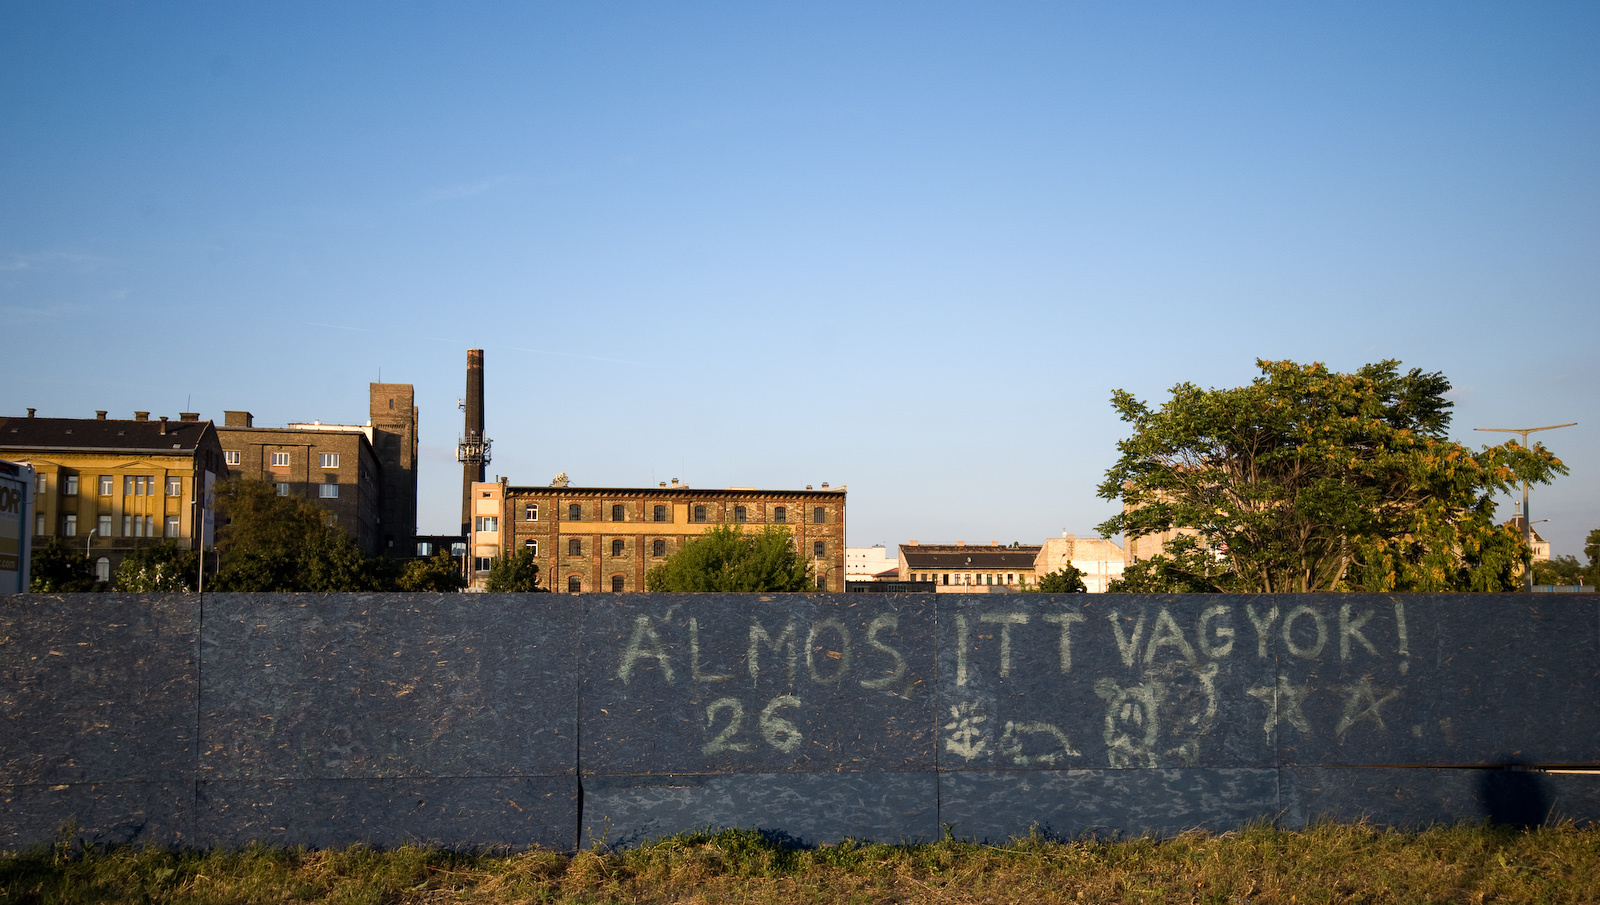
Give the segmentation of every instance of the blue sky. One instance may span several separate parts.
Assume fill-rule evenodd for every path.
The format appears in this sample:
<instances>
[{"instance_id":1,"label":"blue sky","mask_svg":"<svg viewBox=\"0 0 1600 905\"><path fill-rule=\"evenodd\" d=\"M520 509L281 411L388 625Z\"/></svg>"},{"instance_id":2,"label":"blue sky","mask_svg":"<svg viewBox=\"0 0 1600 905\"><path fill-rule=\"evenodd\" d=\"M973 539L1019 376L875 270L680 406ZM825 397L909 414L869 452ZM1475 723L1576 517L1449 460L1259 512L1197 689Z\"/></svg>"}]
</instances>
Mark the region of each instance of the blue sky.
<instances>
[{"instance_id":1,"label":"blue sky","mask_svg":"<svg viewBox=\"0 0 1600 905\"><path fill-rule=\"evenodd\" d=\"M1600 5L1585 3L673 4L67 4L0 2L0 267L0 411L58 416L250 409L259 423L364 421L369 380L415 383L422 412L422 529L448 532L460 517L454 454L467 348L485 348L493 474L537 485L564 471L579 485L849 486L848 543L1033 541L1065 531L1088 535L1114 508L1093 493L1125 432L1107 403L1115 387L1158 403L1173 384L1243 385L1261 358L1323 361L1341 371L1390 357L1452 378L1456 438L1477 445L1493 438L1469 428L1580 424L1543 435L1573 474L1534 491L1534 517L1559 553L1576 553L1600 516Z\"/></svg>"}]
</instances>

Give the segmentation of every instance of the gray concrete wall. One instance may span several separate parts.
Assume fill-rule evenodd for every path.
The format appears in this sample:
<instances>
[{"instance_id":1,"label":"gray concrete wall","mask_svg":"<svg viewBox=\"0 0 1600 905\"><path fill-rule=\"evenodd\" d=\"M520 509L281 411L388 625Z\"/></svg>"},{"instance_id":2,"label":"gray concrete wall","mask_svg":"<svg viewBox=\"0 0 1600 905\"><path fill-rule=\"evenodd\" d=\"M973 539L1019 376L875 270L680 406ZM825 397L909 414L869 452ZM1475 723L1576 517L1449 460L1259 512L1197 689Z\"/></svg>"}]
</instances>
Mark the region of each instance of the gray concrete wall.
<instances>
[{"instance_id":1,"label":"gray concrete wall","mask_svg":"<svg viewBox=\"0 0 1600 905\"><path fill-rule=\"evenodd\" d=\"M980 595L19 595L0 598L0 846L11 851L69 832L84 841L195 846L437 843L448 847L625 844L701 826L759 827L809 844L851 837L888 841L931 840L949 825L959 837L998 841L1037 828L1056 835L1224 830L1261 818L1294 827L1322 817L1403 825L1490 818L1522 824L1600 816L1600 776L1521 768L1600 764L1600 599L1593 595L1289 596Z\"/></svg>"}]
</instances>

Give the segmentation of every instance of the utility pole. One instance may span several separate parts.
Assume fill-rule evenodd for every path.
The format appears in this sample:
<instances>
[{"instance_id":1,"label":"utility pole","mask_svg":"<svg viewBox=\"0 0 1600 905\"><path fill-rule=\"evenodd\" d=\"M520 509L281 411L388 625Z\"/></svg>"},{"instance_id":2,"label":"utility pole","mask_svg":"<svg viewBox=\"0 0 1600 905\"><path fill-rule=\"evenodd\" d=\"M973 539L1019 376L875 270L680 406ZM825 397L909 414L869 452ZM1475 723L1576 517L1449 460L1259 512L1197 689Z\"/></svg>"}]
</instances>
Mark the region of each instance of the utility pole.
<instances>
[{"instance_id":1,"label":"utility pole","mask_svg":"<svg viewBox=\"0 0 1600 905\"><path fill-rule=\"evenodd\" d=\"M1531 556L1531 516L1529 510L1529 484L1525 479L1522 483L1523 496L1521 512L1522 529L1525 546L1529 551L1530 558L1525 568L1524 585L1525 591L1531 592L1533 579ZM1569 423L1542 427L1513 429L1501 428L1473 428L1478 431L1515 433L1520 435L1523 448L1528 448L1528 437L1530 433L1576 425L1576 423Z\"/></svg>"}]
</instances>

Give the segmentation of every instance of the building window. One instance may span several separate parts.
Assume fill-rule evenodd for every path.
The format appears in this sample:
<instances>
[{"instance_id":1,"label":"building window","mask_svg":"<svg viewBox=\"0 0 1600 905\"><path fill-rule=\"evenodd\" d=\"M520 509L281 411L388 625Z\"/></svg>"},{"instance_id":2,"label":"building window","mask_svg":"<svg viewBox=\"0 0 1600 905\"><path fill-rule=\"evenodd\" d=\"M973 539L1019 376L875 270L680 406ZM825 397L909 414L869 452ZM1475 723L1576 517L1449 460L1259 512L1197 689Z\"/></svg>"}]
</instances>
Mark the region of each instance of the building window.
<instances>
[{"instance_id":1,"label":"building window","mask_svg":"<svg viewBox=\"0 0 1600 905\"><path fill-rule=\"evenodd\" d=\"M734 521L737 523L743 523L747 521L747 511L745 506L739 505L741 506L735 506L734 513Z\"/></svg>"},{"instance_id":2,"label":"building window","mask_svg":"<svg viewBox=\"0 0 1600 905\"><path fill-rule=\"evenodd\" d=\"M99 557L96 562L95 567L96 581L103 583L109 583L111 579L111 569L109 557Z\"/></svg>"},{"instance_id":3,"label":"building window","mask_svg":"<svg viewBox=\"0 0 1600 905\"><path fill-rule=\"evenodd\" d=\"M47 475L43 473L37 473L35 483L35 496L41 496L46 493L48 485Z\"/></svg>"},{"instance_id":4,"label":"building window","mask_svg":"<svg viewBox=\"0 0 1600 905\"><path fill-rule=\"evenodd\" d=\"M612 592L617 593L623 592L625 581L623 575L614 575L611 579L611 588Z\"/></svg>"},{"instance_id":5,"label":"building window","mask_svg":"<svg viewBox=\"0 0 1600 905\"><path fill-rule=\"evenodd\" d=\"M467 545L463 542L452 542L450 549L451 557L460 557L465 555Z\"/></svg>"},{"instance_id":6,"label":"building window","mask_svg":"<svg viewBox=\"0 0 1600 905\"><path fill-rule=\"evenodd\" d=\"M488 572L492 567L492 558L488 557L474 557L474 570L478 572Z\"/></svg>"},{"instance_id":7,"label":"building window","mask_svg":"<svg viewBox=\"0 0 1600 905\"><path fill-rule=\"evenodd\" d=\"M940 576L942 585L950 585L950 575L947 573Z\"/></svg>"},{"instance_id":8,"label":"building window","mask_svg":"<svg viewBox=\"0 0 1600 905\"><path fill-rule=\"evenodd\" d=\"M224 461L226 465L233 466L239 465L241 460L241 453L237 450L224 450Z\"/></svg>"},{"instance_id":9,"label":"building window","mask_svg":"<svg viewBox=\"0 0 1600 905\"><path fill-rule=\"evenodd\" d=\"M44 514L37 514L35 522L35 535L42 536L46 534L46 522Z\"/></svg>"},{"instance_id":10,"label":"building window","mask_svg":"<svg viewBox=\"0 0 1600 905\"><path fill-rule=\"evenodd\" d=\"M319 485L318 492L319 498L326 499L334 499L339 497L339 485L335 483L324 483Z\"/></svg>"},{"instance_id":11,"label":"building window","mask_svg":"<svg viewBox=\"0 0 1600 905\"><path fill-rule=\"evenodd\" d=\"M101 475L98 482L99 486L99 495L106 496L111 496L114 492L114 478L110 475Z\"/></svg>"},{"instance_id":12,"label":"building window","mask_svg":"<svg viewBox=\"0 0 1600 905\"><path fill-rule=\"evenodd\" d=\"M786 523L786 519L787 511L785 506L776 506L773 511L773 522L780 524Z\"/></svg>"},{"instance_id":13,"label":"building window","mask_svg":"<svg viewBox=\"0 0 1600 905\"><path fill-rule=\"evenodd\" d=\"M134 536L133 517L124 515L123 519L122 536L129 537Z\"/></svg>"},{"instance_id":14,"label":"building window","mask_svg":"<svg viewBox=\"0 0 1600 905\"><path fill-rule=\"evenodd\" d=\"M272 467L286 467L290 464L288 452L272 452L270 461Z\"/></svg>"},{"instance_id":15,"label":"building window","mask_svg":"<svg viewBox=\"0 0 1600 905\"><path fill-rule=\"evenodd\" d=\"M667 522L666 507L663 505L655 505L653 508L653 521L658 522Z\"/></svg>"},{"instance_id":16,"label":"building window","mask_svg":"<svg viewBox=\"0 0 1600 905\"><path fill-rule=\"evenodd\" d=\"M824 507L819 506L814 509L813 520L815 524L822 524L826 523L826 511Z\"/></svg>"},{"instance_id":17,"label":"building window","mask_svg":"<svg viewBox=\"0 0 1600 905\"><path fill-rule=\"evenodd\" d=\"M825 541L815 541L813 547L813 554L815 558L823 558L825 555Z\"/></svg>"},{"instance_id":18,"label":"building window","mask_svg":"<svg viewBox=\"0 0 1600 905\"><path fill-rule=\"evenodd\" d=\"M165 538L179 538L180 522L179 517L175 516L169 516L165 518L164 531Z\"/></svg>"},{"instance_id":19,"label":"building window","mask_svg":"<svg viewBox=\"0 0 1600 905\"><path fill-rule=\"evenodd\" d=\"M702 523L706 521L706 507L703 505L696 505L693 509L693 520L698 523Z\"/></svg>"},{"instance_id":20,"label":"building window","mask_svg":"<svg viewBox=\"0 0 1600 905\"><path fill-rule=\"evenodd\" d=\"M498 532L498 517L494 516L476 516L474 523L474 530L477 532Z\"/></svg>"},{"instance_id":21,"label":"building window","mask_svg":"<svg viewBox=\"0 0 1600 905\"><path fill-rule=\"evenodd\" d=\"M169 497L180 497L182 493L182 481L181 477L175 476L169 476L166 481L166 495Z\"/></svg>"},{"instance_id":22,"label":"building window","mask_svg":"<svg viewBox=\"0 0 1600 905\"><path fill-rule=\"evenodd\" d=\"M279 482L275 484L275 487L277 496L286 497L289 495L289 483Z\"/></svg>"},{"instance_id":23,"label":"building window","mask_svg":"<svg viewBox=\"0 0 1600 905\"><path fill-rule=\"evenodd\" d=\"M125 476L124 480L123 495L128 496L134 495L135 489L135 479L131 476Z\"/></svg>"},{"instance_id":24,"label":"building window","mask_svg":"<svg viewBox=\"0 0 1600 905\"><path fill-rule=\"evenodd\" d=\"M582 588L580 576L569 576L567 583L567 589L569 593L580 593Z\"/></svg>"},{"instance_id":25,"label":"building window","mask_svg":"<svg viewBox=\"0 0 1600 905\"><path fill-rule=\"evenodd\" d=\"M68 537L75 537L77 533L77 516L73 514L64 515L62 535Z\"/></svg>"},{"instance_id":26,"label":"building window","mask_svg":"<svg viewBox=\"0 0 1600 905\"><path fill-rule=\"evenodd\" d=\"M525 550L532 556L538 556L538 543L537 539L528 539L524 541Z\"/></svg>"},{"instance_id":27,"label":"building window","mask_svg":"<svg viewBox=\"0 0 1600 905\"><path fill-rule=\"evenodd\" d=\"M112 537L113 525L112 515L100 515L97 520L97 526L96 531L102 537Z\"/></svg>"},{"instance_id":28,"label":"building window","mask_svg":"<svg viewBox=\"0 0 1600 905\"><path fill-rule=\"evenodd\" d=\"M568 510L568 521L581 521L582 517L582 513L581 504L574 503L569 505Z\"/></svg>"},{"instance_id":29,"label":"building window","mask_svg":"<svg viewBox=\"0 0 1600 905\"><path fill-rule=\"evenodd\" d=\"M335 469L339 468L340 460L340 454L336 453L321 453L319 456L319 467L326 469Z\"/></svg>"},{"instance_id":30,"label":"building window","mask_svg":"<svg viewBox=\"0 0 1600 905\"><path fill-rule=\"evenodd\" d=\"M525 507L525 521L538 521L538 504L527 504Z\"/></svg>"},{"instance_id":31,"label":"building window","mask_svg":"<svg viewBox=\"0 0 1600 905\"><path fill-rule=\"evenodd\" d=\"M614 557L619 557L623 555L625 543L622 539L613 539L611 545L611 555Z\"/></svg>"},{"instance_id":32,"label":"building window","mask_svg":"<svg viewBox=\"0 0 1600 905\"><path fill-rule=\"evenodd\" d=\"M568 544L568 556L582 556L582 543L580 539L576 538L570 538Z\"/></svg>"},{"instance_id":33,"label":"building window","mask_svg":"<svg viewBox=\"0 0 1600 905\"><path fill-rule=\"evenodd\" d=\"M1015 578L1014 573L1007 573L1006 578L1006 585L1015 584Z\"/></svg>"},{"instance_id":34,"label":"building window","mask_svg":"<svg viewBox=\"0 0 1600 905\"><path fill-rule=\"evenodd\" d=\"M615 522L621 522L625 520L624 506L620 504L614 504L611 508L611 520Z\"/></svg>"},{"instance_id":35,"label":"building window","mask_svg":"<svg viewBox=\"0 0 1600 905\"><path fill-rule=\"evenodd\" d=\"M826 591L826 577L822 575L818 575L816 578L816 589L820 591Z\"/></svg>"},{"instance_id":36,"label":"building window","mask_svg":"<svg viewBox=\"0 0 1600 905\"><path fill-rule=\"evenodd\" d=\"M664 557L666 554L666 542L662 539L657 539L652 542L652 555L656 557Z\"/></svg>"},{"instance_id":37,"label":"building window","mask_svg":"<svg viewBox=\"0 0 1600 905\"><path fill-rule=\"evenodd\" d=\"M416 545L416 553L418 557L432 557L434 550L434 544L427 542L418 542Z\"/></svg>"},{"instance_id":38,"label":"building window","mask_svg":"<svg viewBox=\"0 0 1600 905\"><path fill-rule=\"evenodd\" d=\"M78 476L74 475L69 475L64 477L63 492L65 495L74 496L78 494Z\"/></svg>"}]
</instances>

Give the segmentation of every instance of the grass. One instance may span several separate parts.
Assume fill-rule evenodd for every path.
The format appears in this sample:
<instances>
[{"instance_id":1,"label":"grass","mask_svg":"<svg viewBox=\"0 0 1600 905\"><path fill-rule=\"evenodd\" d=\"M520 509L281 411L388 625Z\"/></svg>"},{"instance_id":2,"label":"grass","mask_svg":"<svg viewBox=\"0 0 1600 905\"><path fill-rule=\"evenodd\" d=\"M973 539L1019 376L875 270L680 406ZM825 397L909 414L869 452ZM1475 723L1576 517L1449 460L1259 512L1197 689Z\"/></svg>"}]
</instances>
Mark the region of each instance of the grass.
<instances>
[{"instance_id":1,"label":"grass","mask_svg":"<svg viewBox=\"0 0 1600 905\"><path fill-rule=\"evenodd\" d=\"M397 903L744 903L1214 903L1218 905L1407 902L1600 903L1600 827L1559 826L1525 831L1480 824L1401 833L1367 826L1325 824L1295 832L1261 826L1219 835L1192 833L1166 839L1052 841L1036 836L993 847L955 841L899 846L852 843L810 848L784 846L755 831L690 832L626 851L565 854L543 851L467 854L412 846L384 852L362 847L333 851L255 847L229 852L192 852L151 849L81 850L64 845L0 857L0 903Z\"/></svg>"}]
</instances>

